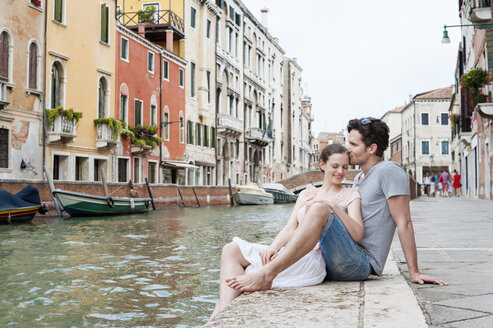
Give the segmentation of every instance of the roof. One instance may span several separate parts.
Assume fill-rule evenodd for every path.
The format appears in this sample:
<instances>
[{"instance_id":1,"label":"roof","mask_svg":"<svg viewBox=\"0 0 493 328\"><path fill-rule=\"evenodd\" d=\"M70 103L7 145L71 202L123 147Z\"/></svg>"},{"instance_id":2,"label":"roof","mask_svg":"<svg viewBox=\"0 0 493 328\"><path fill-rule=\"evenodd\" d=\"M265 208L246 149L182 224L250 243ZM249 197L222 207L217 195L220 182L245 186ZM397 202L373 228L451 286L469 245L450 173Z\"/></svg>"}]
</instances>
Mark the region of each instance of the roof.
<instances>
[{"instance_id":1,"label":"roof","mask_svg":"<svg viewBox=\"0 0 493 328\"><path fill-rule=\"evenodd\" d=\"M415 99L451 99L454 93L454 86L444 87L446 88L437 89L418 94L413 98Z\"/></svg>"}]
</instances>

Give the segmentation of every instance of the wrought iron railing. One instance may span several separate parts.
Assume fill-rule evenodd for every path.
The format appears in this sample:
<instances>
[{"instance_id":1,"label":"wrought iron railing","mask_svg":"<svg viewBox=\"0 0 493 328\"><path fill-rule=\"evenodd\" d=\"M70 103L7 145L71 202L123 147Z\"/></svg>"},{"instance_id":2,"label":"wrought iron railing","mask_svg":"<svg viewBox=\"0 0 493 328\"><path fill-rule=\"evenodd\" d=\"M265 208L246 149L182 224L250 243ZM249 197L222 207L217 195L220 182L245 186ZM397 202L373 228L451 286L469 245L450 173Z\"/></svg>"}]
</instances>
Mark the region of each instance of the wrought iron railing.
<instances>
[{"instance_id":1,"label":"wrought iron railing","mask_svg":"<svg viewBox=\"0 0 493 328\"><path fill-rule=\"evenodd\" d=\"M129 12L117 13L116 18L122 25L127 26L135 26L142 23L146 23L166 25L173 27L184 34L184 20L171 10L156 10L154 11L149 11Z\"/></svg>"}]
</instances>

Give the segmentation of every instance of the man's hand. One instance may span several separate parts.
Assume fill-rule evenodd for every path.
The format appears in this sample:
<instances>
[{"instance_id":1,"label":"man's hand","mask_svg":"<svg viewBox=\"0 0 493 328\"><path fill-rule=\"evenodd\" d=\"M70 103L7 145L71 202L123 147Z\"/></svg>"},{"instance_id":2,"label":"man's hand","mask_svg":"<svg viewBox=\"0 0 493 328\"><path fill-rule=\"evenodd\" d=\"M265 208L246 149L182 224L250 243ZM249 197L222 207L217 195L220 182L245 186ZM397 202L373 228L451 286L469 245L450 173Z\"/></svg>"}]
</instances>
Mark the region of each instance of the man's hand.
<instances>
[{"instance_id":1,"label":"man's hand","mask_svg":"<svg viewBox=\"0 0 493 328\"><path fill-rule=\"evenodd\" d=\"M266 250L260 253L260 256L262 261L262 265L264 265L268 263L274 259L277 255L277 251L273 248L269 246Z\"/></svg>"},{"instance_id":2,"label":"man's hand","mask_svg":"<svg viewBox=\"0 0 493 328\"><path fill-rule=\"evenodd\" d=\"M411 281L414 283L420 284L421 285L427 283L431 283L443 286L447 286L448 284L440 279L432 277L422 274L418 272L419 273L416 273L411 275Z\"/></svg>"}]
</instances>

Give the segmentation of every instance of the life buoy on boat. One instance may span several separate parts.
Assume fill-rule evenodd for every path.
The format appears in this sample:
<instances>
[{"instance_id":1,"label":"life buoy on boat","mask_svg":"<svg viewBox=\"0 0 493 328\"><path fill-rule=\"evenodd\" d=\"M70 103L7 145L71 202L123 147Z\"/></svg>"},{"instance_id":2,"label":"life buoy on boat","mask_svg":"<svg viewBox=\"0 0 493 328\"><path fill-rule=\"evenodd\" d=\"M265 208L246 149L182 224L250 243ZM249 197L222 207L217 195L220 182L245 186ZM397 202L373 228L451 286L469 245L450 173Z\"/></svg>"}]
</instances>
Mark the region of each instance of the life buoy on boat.
<instances>
[{"instance_id":1,"label":"life buoy on boat","mask_svg":"<svg viewBox=\"0 0 493 328\"><path fill-rule=\"evenodd\" d=\"M149 202L150 201L146 200L144 202L145 207L148 208L149 208Z\"/></svg>"},{"instance_id":2,"label":"life buoy on boat","mask_svg":"<svg viewBox=\"0 0 493 328\"><path fill-rule=\"evenodd\" d=\"M110 197L109 197L105 200L107 201L107 205L111 208L114 208L115 204L114 200Z\"/></svg>"}]
</instances>

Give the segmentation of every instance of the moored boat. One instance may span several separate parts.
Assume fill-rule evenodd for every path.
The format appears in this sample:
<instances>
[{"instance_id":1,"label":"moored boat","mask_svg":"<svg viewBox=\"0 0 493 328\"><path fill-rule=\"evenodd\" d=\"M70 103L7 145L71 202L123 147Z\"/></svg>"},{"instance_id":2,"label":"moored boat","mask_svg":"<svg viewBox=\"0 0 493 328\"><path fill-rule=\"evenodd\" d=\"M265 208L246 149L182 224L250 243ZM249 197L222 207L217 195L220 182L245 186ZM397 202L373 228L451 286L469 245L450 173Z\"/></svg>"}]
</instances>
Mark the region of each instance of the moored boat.
<instances>
[{"instance_id":1,"label":"moored boat","mask_svg":"<svg viewBox=\"0 0 493 328\"><path fill-rule=\"evenodd\" d=\"M6 223L17 222L26 222L31 221L42 206L38 189L32 186L28 186L15 195L5 190L0 190L0 222Z\"/></svg>"},{"instance_id":2,"label":"moored boat","mask_svg":"<svg viewBox=\"0 0 493 328\"><path fill-rule=\"evenodd\" d=\"M111 197L99 196L56 189L53 193L68 214L74 217L81 216L103 216L110 215L131 214L144 213L148 212L150 202L150 198L139 198Z\"/></svg>"},{"instance_id":3,"label":"moored boat","mask_svg":"<svg viewBox=\"0 0 493 328\"><path fill-rule=\"evenodd\" d=\"M267 183L269 184L264 184L262 187L265 191L272 194L274 198L274 203L285 203L296 202L297 198L297 195L290 191L283 185L279 183Z\"/></svg>"},{"instance_id":4,"label":"moored boat","mask_svg":"<svg viewBox=\"0 0 493 328\"><path fill-rule=\"evenodd\" d=\"M272 194L266 192L255 184L250 182L246 185L239 187L237 191L233 194L233 198L237 204L246 205L253 205L274 204L274 199Z\"/></svg>"}]
</instances>

